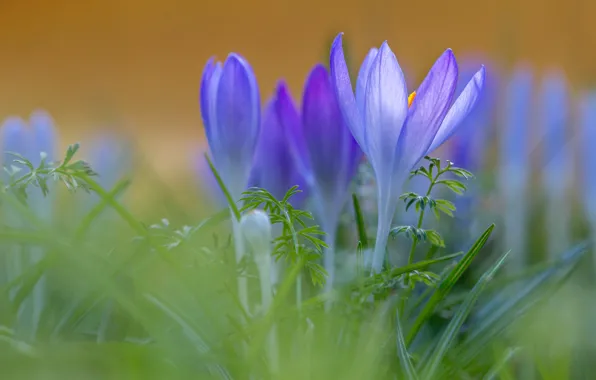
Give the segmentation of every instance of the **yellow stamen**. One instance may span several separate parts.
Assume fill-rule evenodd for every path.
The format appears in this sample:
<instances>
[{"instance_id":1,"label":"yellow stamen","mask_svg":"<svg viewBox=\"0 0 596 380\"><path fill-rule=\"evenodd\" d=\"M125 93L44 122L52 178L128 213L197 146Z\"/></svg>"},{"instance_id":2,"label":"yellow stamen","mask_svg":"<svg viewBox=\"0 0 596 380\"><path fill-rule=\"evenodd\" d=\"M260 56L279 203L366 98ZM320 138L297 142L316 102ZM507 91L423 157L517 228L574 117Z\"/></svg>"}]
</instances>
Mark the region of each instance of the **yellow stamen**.
<instances>
[{"instance_id":1,"label":"yellow stamen","mask_svg":"<svg viewBox=\"0 0 596 380\"><path fill-rule=\"evenodd\" d=\"M411 93L408 98L408 107L411 107L412 102L413 102L416 96L416 91L415 91Z\"/></svg>"}]
</instances>

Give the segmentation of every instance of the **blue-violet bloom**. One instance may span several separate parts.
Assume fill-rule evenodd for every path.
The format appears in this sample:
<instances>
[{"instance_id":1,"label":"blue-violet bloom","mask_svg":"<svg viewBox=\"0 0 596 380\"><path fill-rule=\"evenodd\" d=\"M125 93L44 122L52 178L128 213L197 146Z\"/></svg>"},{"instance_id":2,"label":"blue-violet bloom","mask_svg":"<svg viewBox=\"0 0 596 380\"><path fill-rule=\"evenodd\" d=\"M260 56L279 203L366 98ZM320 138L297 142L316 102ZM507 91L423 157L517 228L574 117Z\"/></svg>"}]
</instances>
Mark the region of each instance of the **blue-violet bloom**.
<instances>
[{"instance_id":1,"label":"blue-violet bloom","mask_svg":"<svg viewBox=\"0 0 596 380\"><path fill-rule=\"evenodd\" d=\"M290 140L295 160L300 171L306 179L317 216L326 235L326 242L329 248L325 252L324 262L328 275L327 284L328 288L333 286L335 264L334 253L334 245L340 214L349 194L348 190L362 156L362 152L344 121L328 71L324 66L319 64L314 67L306 80L303 96L300 133Z\"/></svg>"},{"instance_id":2,"label":"blue-violet bloom","mask_svg":"<svg viewBox=\"0 0 596 380\"><path fill-rule=\"evenodd\" d=\"M270 192L277 199L282 199L290 188L297 185L301 192L293 196L290 201L294 207L300 208L304 202L308 192L303 175L298 170L292 152L291 144L299 137L301 132L300 115L292 99L287 86L282 80L278 84L274 94L264 108L260 133L254 160L254 165L248 185L263 188ZM301 151L300 155L305 154Z\"/></svg>"},{"instance_id":3,"label":"blue-violet bloom","mask_svg":"<svg viewBox=\"0 0 596 380\"><path fill-rule=\"evenodd\" d=\"M426 155L439 146L455 132L457 126L468 114L474 106L483 86L485 72L482 66L456 100L455 93L458 77L458 67L452 51L448 49L438 59L418 89L409 96L404 75L395 56L385 41L379 49L374 48L370 50L360 69L354 94L342 47L342 36L340 32L332 45L330 57L331 76L343 116L354 137L374 168L378 190L378 222L376 243L372 261L372 272L378 272L382 269L390 227L402 187L413 167Z\"/></svg>"},{"instance_id":4,"label":"blue-violet bloom","mask_svg":"<svg viewBox=\"0 0 596 380\"><path fill-rule=\"evenodd\" d=\"M231 53L223 64L210 59L204 69L200 92L200 106L207 140L214 164L234 200L238 200L247 185L253 162L254 154L260 129L260 98L258 86L255 76L251 67L245 59L237 54Z\"/></svg>"}]
</instances>

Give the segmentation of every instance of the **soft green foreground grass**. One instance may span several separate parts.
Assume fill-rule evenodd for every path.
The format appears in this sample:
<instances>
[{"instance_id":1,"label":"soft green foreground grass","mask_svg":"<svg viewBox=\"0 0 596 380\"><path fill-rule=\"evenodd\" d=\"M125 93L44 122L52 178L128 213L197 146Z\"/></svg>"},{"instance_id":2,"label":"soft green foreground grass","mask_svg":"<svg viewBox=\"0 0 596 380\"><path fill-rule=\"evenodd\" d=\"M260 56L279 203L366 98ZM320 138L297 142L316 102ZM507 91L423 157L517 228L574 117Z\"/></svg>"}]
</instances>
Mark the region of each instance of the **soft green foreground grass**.
<instances>
[{"instance_id":1,"label":"soft green foreground grass","mask_svg":"<svg viewBox=\"0 0 596 380\"><path fill-rule=\"evenodd\" d=\"M545 379L591 378L594 295L574 272L580 264L590 265L585 242L569 249L559 259L507 277L497 270L506 263L507 252L493 252L488 243L495 227L487 225L484 232L463 252L451 253L448 246L418 257L409 265L391 268L373 277L357 266L332 293L323 294L317 279L317 249L291 248L294 237L303 245L300 235L289 236L278 252L285 267L271 304L263 308L257 269L251 256L237 265L230 237L230 216L227 209L186 227L178 221L142 220L113 195L124 191L128 181L122 181L113 189L101 189L88 168L75 162L72 167L65 165L38 170L20 183L28 183L29 201L24 203L21 191L1 192L0 266L0 379L161 379L212 378L251 379L407 379L441 378L450 379L518 379L532 374ZM53 210L54 218L50 223L33 204L36 184L55 175L80 193L66 198ZM483 265L469 287L460 280L472 263L481 256ZM242 308L237 289L238 277L247 277L248 309ZM367 226L354 222L352 234L366 241ZM349 260L358 255L348 242L338 256ZM85 201L85 189L99 196L94 204ZM52 202L53 187L44 202ZM183 215L173 209L169 215Z\"/></svg>"}]
</instances>

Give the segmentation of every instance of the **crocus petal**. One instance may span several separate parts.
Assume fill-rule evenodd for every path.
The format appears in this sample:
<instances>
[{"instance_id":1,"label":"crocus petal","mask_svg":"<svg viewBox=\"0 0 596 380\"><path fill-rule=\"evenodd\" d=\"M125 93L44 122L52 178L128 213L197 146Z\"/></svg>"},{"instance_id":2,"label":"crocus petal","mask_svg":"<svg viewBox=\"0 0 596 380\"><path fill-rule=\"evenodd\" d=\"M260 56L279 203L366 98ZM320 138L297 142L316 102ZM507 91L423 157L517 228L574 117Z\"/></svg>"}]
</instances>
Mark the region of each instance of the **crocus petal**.
<instances>
[{"instance_id":1,"label":"crocus petal","mask_svg":"<svg viewBox=\"0 0 596 380\"><path fill-rule=\"evenodd\" d=\"M30 125L34 140L33 142L35 151L32 154L31 160L34 165L38 165L40 162L40 153L43 152L46 154L48 162L54 160L55 151L57 139L53 118L46 112L42 111L35 111L30 117Z\"/></svg>"},{"instance_id":2,"label":"crocus petal","mask_svg":"<svg viewBox=\"0 0 596 380\"><path fill-rule=\"evenodd\" d=\"M500 128L500 139L499 166L502 171L502 178L504 191L509 191L513 194L526 185L530 167L530 134L531 106L533 95L533 73L529 68L521 67L515 71L505 90L504 120Z\"/></svg>"},{"instance_id":3,"label":"crocus petal","mask_svg":"<svg viewBox=\"0 0 596 380\"><path fill-rule=\"evenodd\" d=\"M260 187L264 188L278 199L282 198L290 187L297 185L293 181L295 176L291 152L286 147L285 134L276 108L275 97L269 101L264 110L261 131L256 153L254 166L255 176L253 181ZM282 83L280 86L286 87Z\"/></svg>"},{"instance_id":4,"label":"crocus petal","mask_svg":"<svg viewBox=\"0 0 596 380\"><path fill-rule=\"evenodd\" d=\"M384 42L371 67L367 84L365 104L365 113L364 118L366 127L364 136L367 154L378 176L389 176L385 169L390 169L393 163L396 145L408 112L407 99L408 95L404 75L395 56L386 42Z\"/></svg>"},{"instance_id":5,"label":"crocus petal","mask_svg":"<svg viewBox=\"0 0 596 380\"><path fill-rule=\"evenodd\" d=\"M203 71L200 89L200 106L201 114L203 121L205 132L208 140L212 139L210 135L211 134L212 126L209 116L210 104L209 88L216 66L214 63L214 58L210 58L207 63Z\"/></svg>"},{"instance_id":6,"label":"crocus petal","mask_svg":"<svg viewBox=\"0 0 596 380\"><path fill-rule=\"evenodd\" d=\"M470 113L476 104L484 87L485 77L485 69L483 65L468 83L447 114L444 119L431 145L428 150L428 154L437 148L452 135L460 124Z\"/></svg>"},{"instance_id":7,"label":"crocus petal","mask_svg":"<svg viewBox=\"0 0 596 380\"><path fill-rule=\"evenodd\" d=\"M318 187L332 197L337 196L338 189L347 187L348 176L354 173L347 173L348 167L353 160L355 140L344 122L330 80L329 74L324 66L318 64L312 71L306 83L303 100L303 125L304 135L313 171Z\"/></svg>"},{"instance_id":8,"label":"crocus petal","mask_svg":"<svg viewBox=\"0 0 596 380\"><path fill-rule=\"evenodd\" d=\"M337 97L341 112L346 123L352 134L358 143L362 150L366 152L366 147L364 141L364 125L359 114L347 65L345 59L342 44L342 39L343 33L340 33L335 39L331 47L330 60L330 71L332 84Z\"/></svg>"},{"instance_id":9,"label":"crocus petal","mask_svg":"<svg viewBox=\"0 0 596 380\"><path fill-rule=\"evenodd\" d=\"M593 195L596 194L596 167L596 151L594 148L594 141L596 141L596 93L591 93L586 96L582 103L581 112L581 139L583 143L581 147L583 168L583 197L586 207L587 216L593 224L596 220L596 197Z\"/></svg>"},{"instance_id":10,"label":"crocus petal","mask_svg":"<svg viewBox=\"0 0 596 380\"><path fill-rule=\"evenodd\" d=\"M294 196L291 201L295 207L299 207L303 202L307 193L306 183L297 167L297 163L305 164L309 161L303 157L305 152L302 145L303 141L297 141L301 134L301 126L298 112L292 100L285 82L280 82L273 97L268 101L264 110L261 129L255 155L254 163L249 180L249 185L264 188L277 198L282 199L291 187L298 185L302 192Z\"/></svg>"},{"instance_id":11,"label":"crocus petal","mask_svg":"<svg viewBox=\"0 0 596 380\"><path fill-rule=\"evenodd\" d=\"M17 153L29 158L29 132L24 121L20 118L16 117L9 117L4 122L0 130L0 139L3 165L11 165L15 157L6 153L9 152Z\"/></svg>"},{"instance_id":12,"label":"crocus petal","mask_svg":"<svg viewBox=\"0 0 596 380\"><path fill-rule=\"evenodd\" d=\"M249 64L241 57L235 54L230 54L224 64L217 90L216 110L217 126L217 137L221 146L225 146L225 153L231 165L251 165L260 127L260 102L258 88L254 74ZM215 115L209 114L210 119Z\"/></svg>"},{"instance_id":13,"label":"crocus petal","mask_svg":"<svg viewBox=\"0 0 596 380\"><path fill-rule=\"evenodd\" d=\"M360 68L357 80L356 95L356 103L358 108L361 119L365 112L364 107L365 103L366 87L370 72L370 69L378 53L378 48L372 48L367 55L364 60Z\"/></svg>"},{"instance_id":14,"label":"crocus petal","mask_svg":"<svg viewBox=\"0 0 596 380\"><path fill-rule=\"evenodd\" d=\"M567 145L567 135L566 128L568 124L568 95L565 77L563 73L557 72L549 74L543 83L542 96L542 105L543 109L541 113L542 117L541 124L543 125L545 136L545 143L543 152L544 156L543 161L545 165L544 178L544 183L547 188L547 192L560 197L564 194L570 178L572 164Z\"/></svg>"},{"instance_id":15,"label":"crocus petal","mask_svg":"<svg viewBox=\"0 0 596 380\"><path fill-rule=\"evenodd\" d=\"M407 122L397 147L400 160L396 164L409 171L427 152L452 103L457 84L458 74L457 63L452 51L448 49L439 57L418 89L416 96L410 108Z\"/></svg>"}]
</instances>

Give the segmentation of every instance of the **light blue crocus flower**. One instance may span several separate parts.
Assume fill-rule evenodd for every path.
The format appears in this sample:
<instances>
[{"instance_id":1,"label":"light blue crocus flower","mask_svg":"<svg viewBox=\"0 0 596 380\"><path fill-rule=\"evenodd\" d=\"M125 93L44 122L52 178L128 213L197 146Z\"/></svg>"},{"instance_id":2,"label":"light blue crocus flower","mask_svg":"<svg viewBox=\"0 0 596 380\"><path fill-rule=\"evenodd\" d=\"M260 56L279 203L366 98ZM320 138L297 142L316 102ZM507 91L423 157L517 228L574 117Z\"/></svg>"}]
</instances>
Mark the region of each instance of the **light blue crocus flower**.
<instances>
[{"instance_id":1,"label":"light blue crocus flower","mask_svg":"<svg viewBox=\"0 0 596 380\"><path fill-rule=\"evenodd\" d=\"M476 229L483 213L473 212L477 208L481 196L480 187L482 183L484 166L487 156L487 145L495 120L495 115L497 95L497 85L496 72L489 68L489 72L486 76L484 86L475 107L459 126L457 131L451 138L449 142L449 154L447 158L453 162L455 166L470 170L477 178L467 183L467 192L462 196L457 196L454 201L457 210L456 217L459 231L464 232L462 242L466 247L470 243L466 240L468 233L474 238L479 233ZM471 59L460 65L460 78L458 86L458 93L462 91L470 78L476 73L477 59Z\"/></svg>"},{"instance_id":2,"label":"light blue crocus flower","mask_svg":"<svg viewBox=\"0 0 596 380\"><path fill-rule=\"evenodd\" d=\"M14 157L5 152L12 152L20 154L30 161L35 167L41 163L41 152L45 153L47 162L52 161L57 141L56 132L52 118L45 111L36 111L31 115L28 127L23 119L14 117L7 119L0 129L1 149L3 164L7 166L15 165L25 171L30 170L22 165L13 163ZM27 334L27 339L34 339L45 303L46 297L45 288L46 278L43 274L35 285L29 298L23 304L19 311L16 326L17 333L23 332ZM42 258L45 252L39 247L34 246L20 247L16 245L7 248L6 263L6 279L10 280L20 275L27 266L34 264ZM53 192L45 199L40 190L31 187L27 189L29 194L29 202L32 212L39 218L47 222L51 222L53 207ZM27 226L25 221L20 219L17 212L7 208L4 215L7 218L5 222L12 227L22 228ZM5 174L3 180L9 180ZM17 173L17 177L25 173Z\"/></svg>"},{"instance_id":3,"label":"light blue crocus flower","mask_svg":"<svg viewBox=\"0 0 596 380\"><path fill-rule=\"evenodd\" d=\"M29 120L30 132L29 132L31 140L29 144L28 158L34 166L38 166L41 162L41 153L44 153L46 162L49 163L56 159L57 132L52 118L46 111L38 110L31 114ZM32 194L31 201L32 207L40 217L48 219L52 216L54 194L50 189L49 199L45 199L40 191L36 191ZM47 181L50 188L54 187L52 181Z\"/></svg>"},{"instance_id":4,"label":"light blue crocus flower","mask_svg":"<svg viewBox=\"0 0 596 380\"><path fill-rule=\"evenodd\" d=\"M543 157L544 169L542 178L547 199L546 210L546 219L549 232L548 239L548 253L553 259L568 247L569 239L569 224L571 215L568 204L568 192L573 173L573 157L568 145L567 128L569 124L569 108L568 103L569 97L566 80L563 73L559 71L550 71L544 79L541 91L540 123L545 134L544 141Z\"/></svg>"},{"instance_id":5,"label":"light blue crocus flower","mask_svg":"<svg viewBox=\"0 0 596 380\"><path fill-rule=\"evenodd\" d=\"M207 140L212 156L213 162L234 200L238 200L247 185L253 162L254 155L260 130L260 98L258 85L252 69L248 62L242 57L232 52L227 58L223 65L210 59L204 69L200 92L200 106Z\"/></svg>"},{"instance_id":6,"label":"light blue crocus flower","mask_svg":"<svg viewBox=\"0 0 596 380\"><path fill-rule=\"evenodd\" d=\"M581 155L583 166L583 189L582 193L585 210L588 219L593 224L592 228L596 230L596 149L594 149L594 142L596 142L596 91L586 95L582 101L581 106L580 120L581 134Z\"/></svg>"},{"instance_id":7,"label":"light blue crocus flower","mask_svg":"<svg viewBox=\"0 0 596 380\"><path fill-rule=\"evenodd\" d=\"M404 75L395 56L385 41L379 49L371 49L360 68L355 95L353 91L342 47L342 34L338 34L333 44L330 57L331 76L343 116L355 139L370 161L375 173L378 190L378 222L376 243L372 261L372 272L378 272L382 269L390 227L402 187L412 168L425 156L439 146L455 132L456 128L474 106L483 86L485 73L483 67L476 73L459 97L455 100L455 93L458 77L458 67L453 53L449 48L440 56L419 88L409 96Z\"/></svg>"},{"instance_id":8,"label":"light blue crocus flower","mask_svg":"<svg viewBox=\"0 0 596 380\"><path fill-rule=\"evenodd\" d=\"M533 81L532 71L524 67L520 67L514 72L505 89L505 96L504 119L500 127L500 138L499 173L498 178L500 195L503 203L502 207L504 219L504 248L513 250L507 269L516 272L524 266L526 261L525 252L527 212L527 194L530 171L529 134Z\"/></svg>"}]
</instances>

